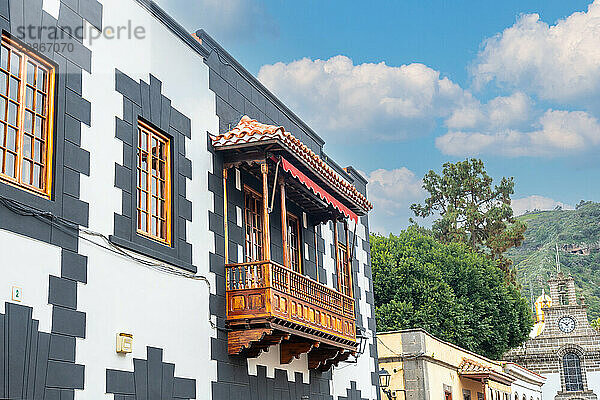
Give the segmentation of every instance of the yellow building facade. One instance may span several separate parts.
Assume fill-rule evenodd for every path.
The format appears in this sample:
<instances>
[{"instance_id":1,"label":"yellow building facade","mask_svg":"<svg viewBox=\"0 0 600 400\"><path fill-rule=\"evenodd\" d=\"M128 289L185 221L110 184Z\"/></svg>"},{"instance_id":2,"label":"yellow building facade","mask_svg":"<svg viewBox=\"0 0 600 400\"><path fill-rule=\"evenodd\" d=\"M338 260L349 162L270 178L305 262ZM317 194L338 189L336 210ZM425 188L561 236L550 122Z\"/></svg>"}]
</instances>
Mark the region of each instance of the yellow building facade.
<instances>
[{"instance_id":1,"label":"yellow building facade","mask_svg":"<svg viewBox=\"0 0 600 400\"><path fill-rule=\"evenodd\" d=\"M390 374L390 385L382 394L382 399L413 400L511 400L511 385L515 380L504 371L503 364L486 358L439 339L420 329L411 329L396 332L378 333L378 350L380 367Z\"/></svg>"}]
</instances>

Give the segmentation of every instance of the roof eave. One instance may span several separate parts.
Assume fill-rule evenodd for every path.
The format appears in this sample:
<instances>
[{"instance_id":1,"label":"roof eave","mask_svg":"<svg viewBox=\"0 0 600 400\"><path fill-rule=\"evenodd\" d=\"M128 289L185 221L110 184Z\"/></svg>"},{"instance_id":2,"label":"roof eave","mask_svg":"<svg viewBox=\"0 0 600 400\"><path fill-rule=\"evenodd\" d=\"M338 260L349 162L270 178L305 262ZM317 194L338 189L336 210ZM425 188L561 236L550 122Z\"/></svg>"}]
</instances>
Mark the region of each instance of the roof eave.
<instances>
[{"instance_id":1,"label":"roof eave","mask_svg":"<svg viewBox=\"0 0 600 400\"><path fill-rule=\"evenodd\" d=\"M353 205L352 210L359 216L364 216L371 210L366 210L359 204L354 201L332 184L317 171L313 167L300 157L299 158L286 143L279 139L268 139L229 145L215 145L214 147L216 151L223 151L241 149L259 146L264 146L270 144L276 144L292 156L295 161L299 162L302 166L310 171L314 175L320 178L320 181L327 185L327 188L335 193L335 195L343 199L345 203Z\"/></svg>"},{"instance_id":2,"label":"roof eave","mask_svg":"<svg viewBox=\"0 0 600 400\"><path fill-rule=\"evenodd\" d=\"M515 379L502 373L494 371L490 371L488 372L459 372L459 376L468 378L473 379L489 379L499 383L507 385L511 385L515 380Z\"/></svg>"}]
</instances>

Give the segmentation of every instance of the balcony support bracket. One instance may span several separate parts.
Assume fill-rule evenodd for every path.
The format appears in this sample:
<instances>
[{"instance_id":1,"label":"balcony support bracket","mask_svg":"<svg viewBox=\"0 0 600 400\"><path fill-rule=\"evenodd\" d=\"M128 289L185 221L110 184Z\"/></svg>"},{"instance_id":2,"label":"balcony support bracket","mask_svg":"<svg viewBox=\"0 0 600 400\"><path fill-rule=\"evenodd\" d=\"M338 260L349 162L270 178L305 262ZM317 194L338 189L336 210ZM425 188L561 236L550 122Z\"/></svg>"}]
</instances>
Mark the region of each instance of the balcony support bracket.
<instances>
[{"instance_id":1,"label":"balcony support bracket","mask_svg":"<svg viewBox=\"0 0 600 400\"><path fill-rule=\"evenodd\" d=\"M333 366L337 366L341 361L346 361L353 352L341 349L329 348L323 348L321 349L316 349L312 351L308 354L308 368L318 370L322 372L329 370Z\"/></svg>"},{"instance_id":2,"label":"balcony support bracket","mask_svg":"<svg viewBox=\"0 0 600 400\"><path fill-rule=\"evenodd\" d=\"M314 348L318 348L321 342L309 341L300 341L298 342L282 342L280 349L280 364L289 364L294 358L298 359L301 354L308 353Z\"/></svg>"},{"instance_id":3,"label":"balcony support bracket","mask_svg":"<svg viewBox=\"0 0 600 400\"><path fill-rule=\"evenodd\" d=\"M266 350L271 346L279 344L284 340L288 340L290 338L290 334L278 331L268 328L253 328L255 329L235 330L228 332L228 353L231 355L243 355L249 358L257 357L261 352Z\"/></svg>"}]
</instances>

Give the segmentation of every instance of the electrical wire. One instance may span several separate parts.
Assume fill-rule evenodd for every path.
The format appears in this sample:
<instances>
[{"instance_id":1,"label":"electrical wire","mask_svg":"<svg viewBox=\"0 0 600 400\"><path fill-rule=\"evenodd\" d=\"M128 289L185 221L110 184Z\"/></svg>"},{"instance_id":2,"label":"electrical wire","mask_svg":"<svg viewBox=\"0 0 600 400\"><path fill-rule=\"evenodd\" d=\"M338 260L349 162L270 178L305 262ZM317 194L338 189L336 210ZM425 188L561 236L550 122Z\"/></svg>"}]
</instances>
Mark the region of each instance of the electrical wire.
<instances>
[{"instance_id":1,"label":"electrical wire","mask_svg":"<svg viewBox=\"0 0 600 400\"><path fill-rule=\"evenodd\" d=\"M400 358L405 359L415 359L425 355L425 351L417 354L400 354L393 350L388 346L378 337L376 337L377 341L382 345L394 355Z\"/></svg>"},{"instance_id":2,"label":"electrical wire","mask_svg":"<svg viewBox=\"0 0 600 400\"><path fill-rule=\"evenodd\" d=\"M33 217L41 221L49 224L65 233L94 245L105 250L109 251L132 260L137 263L159 272L184 278L204 282L208 287L210 293L211 291L211 284L209 279L205 276L188 273L167 265L147 260L136 256L116 245L105 234L82 227L64 218L57 216L50 212L38 210L32 207L15 200L0 196L0 204L12 212L22 216ZM208 322L213 329L227 332L230 330L216 325L209 316ZM82 235L85 235L102 239L107 244L103 244Z\"/></svg>"}]
</instances>

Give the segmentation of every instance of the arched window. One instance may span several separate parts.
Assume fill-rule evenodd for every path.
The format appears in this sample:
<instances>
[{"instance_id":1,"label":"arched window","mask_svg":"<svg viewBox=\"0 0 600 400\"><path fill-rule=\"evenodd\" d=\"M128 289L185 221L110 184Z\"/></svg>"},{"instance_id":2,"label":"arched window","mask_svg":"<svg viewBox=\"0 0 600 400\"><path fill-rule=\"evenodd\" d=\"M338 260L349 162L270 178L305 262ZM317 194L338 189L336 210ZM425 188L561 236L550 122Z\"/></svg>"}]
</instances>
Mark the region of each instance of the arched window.
<instances>
[{"instance_id":1,"label":"arched window","mask_svg":"<svg viewBox=\"0 0 600 400\"><path fill-rule=\"evenodd\" d=\"M518 394L516 391L514 395L514 400L519 400Z\"/></svg>"},{"instance_id":2,"label":"arched window","mask_svg":"<svg viewBox=\"0 0 600 400\"><path fill-rule=\"evenodd\" d=\"M581 362L579 357L576 353L569 352L564 355L563 360L563 370L565 386L565 391L583 391L583 383L581 367Z\"/></svg>"}]
</instances>

